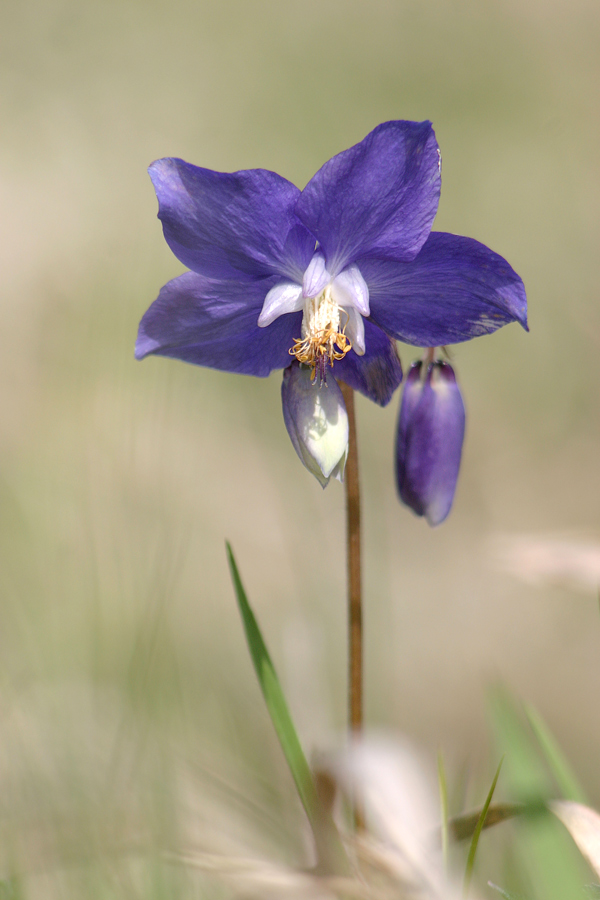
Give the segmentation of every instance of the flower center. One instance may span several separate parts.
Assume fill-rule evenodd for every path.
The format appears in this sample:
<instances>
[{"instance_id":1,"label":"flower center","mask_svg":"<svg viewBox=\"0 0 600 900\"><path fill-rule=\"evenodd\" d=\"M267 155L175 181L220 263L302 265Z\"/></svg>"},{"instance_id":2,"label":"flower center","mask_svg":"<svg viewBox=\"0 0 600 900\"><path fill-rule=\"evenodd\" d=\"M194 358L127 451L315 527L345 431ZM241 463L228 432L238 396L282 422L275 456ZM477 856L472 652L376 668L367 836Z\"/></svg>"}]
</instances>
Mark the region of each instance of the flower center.
<instances>
[{"instance_id":1,"label":"flower center","mask_svg":"<svg viewBox=\"0 0 600 900\"><path fill-rule=\"evenodd\" d=\"M345 332L349 317L345 310L339 306L332 296L330 284L318 296L306 299L304 309L302 323L302 338L294 339L294 345L289 351L300 363L310 366L312 373L311 377L314 382L318 369L321 382L325 380L327 362L332 367L335 360L341 360L353 347ZM344 324L340 329L340 312L347 316Z\"/></svg>"}]
</instances>

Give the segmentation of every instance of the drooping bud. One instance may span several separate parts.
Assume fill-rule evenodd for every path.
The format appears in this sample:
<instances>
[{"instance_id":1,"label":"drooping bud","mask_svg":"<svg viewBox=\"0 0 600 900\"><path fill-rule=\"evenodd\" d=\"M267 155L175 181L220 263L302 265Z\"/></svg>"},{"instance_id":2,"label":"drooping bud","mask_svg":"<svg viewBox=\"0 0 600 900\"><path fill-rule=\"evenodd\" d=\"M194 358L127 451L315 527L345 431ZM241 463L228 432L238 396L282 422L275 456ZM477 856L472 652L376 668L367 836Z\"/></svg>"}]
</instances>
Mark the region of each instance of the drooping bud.
<instances>
[{"instance_id":1,"label":"drooping bud","mask_svg":"<svg viewBox=\"0 0 600 900\"><path fill-rule=\"evenodd\" d=\"M414 363L406 379L399 415L396 444L396 481L400 499L419 516L425 516L431 527L440 524L450 512L458 478L465 425L465 409L453 369L449 364L440 361L429 364L424 380L421 376L423 363Z\"/></svg>"},{"instance_id":2,"label":"drooping bud","mask_svg":"<svg viewBox=\"0 0 600 900\"><path fill-rule=\"evenodd\" d=\"M331 375L326 382L311 378L311 369L295 361L283 372L282 401L284 422L293 445L302 462L324 488L332 476L343 482L348 447L348 419L342 393L336 381Z\"/></svg>"}]
</instances>

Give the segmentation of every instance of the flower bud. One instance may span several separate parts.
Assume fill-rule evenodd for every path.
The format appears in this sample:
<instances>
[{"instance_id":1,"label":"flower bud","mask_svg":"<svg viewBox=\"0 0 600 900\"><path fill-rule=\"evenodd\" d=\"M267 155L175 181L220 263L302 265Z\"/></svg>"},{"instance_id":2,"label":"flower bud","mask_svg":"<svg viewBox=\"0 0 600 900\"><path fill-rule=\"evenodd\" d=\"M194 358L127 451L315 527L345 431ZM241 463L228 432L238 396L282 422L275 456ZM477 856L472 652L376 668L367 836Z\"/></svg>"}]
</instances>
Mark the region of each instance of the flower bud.
<instances>
[{"instance_id":1,"label":"flower bud","mask_svg":"<svg viewBox=\"0 0 600 900\"><path fill-rule=\"evenodd\" d=\"M425 516L431 527L440 524L449 514L453 500L459 471L465 424L465 409L452 367L446 363L439 361L429 365L424 380L421 376L423 363L414 363L406 379L399 416L396 443L396 482L400 499L419 516Z\"/></svg>"},{"instance_id":2,"label":"flower bud","mask_svg":"<svg viewBox=\"0 0 600 900\"><path fill-rule=\"evenodd\" d=\"M312 379L310 368L294 362L283 372L282 401L284 421L292 443L303 464L317 479L324 489L332 476L342 481L348 450L348 419L342 393L335 379L331 376L328 382L320 382L319 378Z\"/></svg>"}]
</instances>

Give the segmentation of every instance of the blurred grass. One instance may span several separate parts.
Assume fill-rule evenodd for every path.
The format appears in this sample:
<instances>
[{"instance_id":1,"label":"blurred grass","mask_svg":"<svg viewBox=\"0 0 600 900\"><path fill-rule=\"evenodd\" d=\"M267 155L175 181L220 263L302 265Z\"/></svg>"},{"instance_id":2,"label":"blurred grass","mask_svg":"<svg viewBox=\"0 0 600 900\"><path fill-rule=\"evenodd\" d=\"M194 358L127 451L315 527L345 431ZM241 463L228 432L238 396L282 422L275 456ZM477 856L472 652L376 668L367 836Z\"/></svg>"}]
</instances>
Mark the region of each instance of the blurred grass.
<instances>
[{"instance_id":1,"label":"blurred grass","mask_svg":"<svg viewBox=\"0 0 600 900\"><path fill-rule=\"evenodd\" d=\"M508 691L497 688L490 696L489 712L497 746L506 751L506 773L511 797L529 805L530 813L514 820L512 837L513 857L511 862L512 876L510 871L504 871L504 885L512 890L523 889L524 884L528 885L527 895L533 900L575 900L582 895L583 886L593 880L594 876L582 859L568 833L544 806L545 802L556 795L556 790L550 783L549 772L553 770L553 761L547 750L547 745L538 746L535 739L535 732ZM517 884L513 886L515 868L519 873Z\"/></svg>"},{"instance_id":2,"label":"blurred grass","mask_svg":"<svg viewBox=\"0 0 600 900\"><path fill-rule=\"evenodd\" d=\"M598 212L599 8L590 0L515 3L359 2L100 2L27 2L2 7L0 35L2 138L0 145L0 385L1 692L0 819L5 871L31 871L23 896L192 896L193 887L179 870L114 864L111 854L119 834L153 852L181 836L215 834L297 861L303 857L300 809L252 680L221 550L225 535L233 542L307 749L331 742L345 719L343 497L336 484L323 493L299 465L281 422L278 376L256 382L155 359L137 365L131 354L138 320L163 283L182 270L163 242L146 165L170 153L222 171L261 165L303 185L323 161L387 118L432 119L443 152L443 193L436 227L474 236L505 255L526 281L531 309L529 336L515 326L453 351L470 418L455 511L444 527L432 533L397 504L393 491L391 455L395 412L358 402L366 545L367 713L371 724L400 728L432 750L442 742L449 769L466 756L474 773L485 771L483 687L498 675L540 709L596 804L600 801L597 646L600 626L595 605L556 586L536 591L492 570L485 542L494 533L581 529L598 534ZM85 852L99 861L96 875L63 867ZM233 812L219 814L224 779ZM261 830L243 824L261 815Z\"/></svg>"}]
</instances>

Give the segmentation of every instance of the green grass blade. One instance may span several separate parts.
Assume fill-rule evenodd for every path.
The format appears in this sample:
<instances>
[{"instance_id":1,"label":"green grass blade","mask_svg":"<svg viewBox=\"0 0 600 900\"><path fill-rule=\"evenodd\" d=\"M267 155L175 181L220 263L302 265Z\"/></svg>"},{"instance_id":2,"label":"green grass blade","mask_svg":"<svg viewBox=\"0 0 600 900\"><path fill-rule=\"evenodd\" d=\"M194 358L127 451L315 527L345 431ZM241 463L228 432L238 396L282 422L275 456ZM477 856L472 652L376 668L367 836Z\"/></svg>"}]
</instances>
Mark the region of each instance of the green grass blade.
<instances>
[{"instance_id":1,"label":"green grass blade","mask_svg":"<svg viewBox=\"0 0 600 900\"><path fill-rule=\"evenodd\" d=\"M321 866L341 874L348 871L347 858L333 820L320 801L312 774L298 738L280 683L257 622L247 598L230 544L226 542L226 548L232 579L250 653L266 705L298 792L312 829Z\"/></svg>"},{"instance_id":2,"label":"green grass blade","mask_svg":"<svg viewBox=\"0 0 600 900\"><path fill-rule=\"evenodd\" d=\"M587 877L585 871L587 867L571 837L546 809L546 803L556 790L532 729L524 714L523 707L505 687L498 687L489 694L489 712L499 752L507 754L503 774L509 793L517 800L526 803L529 814L520 816L515 827L519 838L512 845L515 851L515 861L526 883L535 887L536 895L547 900L577 900L581 898L581 885Z\"/></svg>"},{"instance_id":3,"label":"green grass blade","mask_svg":"<svg viewBox=\"0 0 600 900\"><path fill-rule=\"evenodd\" d=\"M444 872L448 872L449 822L447 781L442 755L441 748L438 753L438 777L440 800L441 822L441 833L442 853Z\"/></svg>"},{"instance_id":4,"label":"green grass blade","mask_svg":"<svg viewBox=\"0 0 600 900\"><path fill-rule=\"evenodd\" d=\"M295 730L276 672L244 590L230 545L227 545L228 558L237 599L252 660L267 707L303 805L310 820L315 817L318 806L317 794L309 767Z\"/></svg>"},{"instance_id":5,"label":"green grass blade","mask_svg":"<svg viewBox=\"0 0 600 900\"><path fill-rule=\"evenodd\" d=\"M563 798L585 804L589 802L577 778L572 770L563 753L543 718L531 704L524 704L525 713L537 740L543 755L556 781Z\"/></svg>"},{"instance_id":6,"label":"green grass blade","mask_svg":"<svg viewBox=\"0 0 600 900\"><path fill-rule=\"evenodd\" d=\"M488 709L499 752L507 756L505 775L509 791L515 799L532 806L543 804L553 793L553 786L545 766L541 765L539 751L530 729L524 719L522 706L504 686L498 686L489 692L488 701Z\"/></svg>"},{"instance_id":7,"label":"green grass blade","mask_svg":"<svg viewBox=\"0 0 600 900\"><path fill-rule=\"evenodd\" d=\"M467 860L463 889L463 897L467 897L469 892L479 840L488 812L494 793L502 765L504 757L502 757L496 772L489 791L479 817L472 839Z\"/></svg>"}]
</instances>

